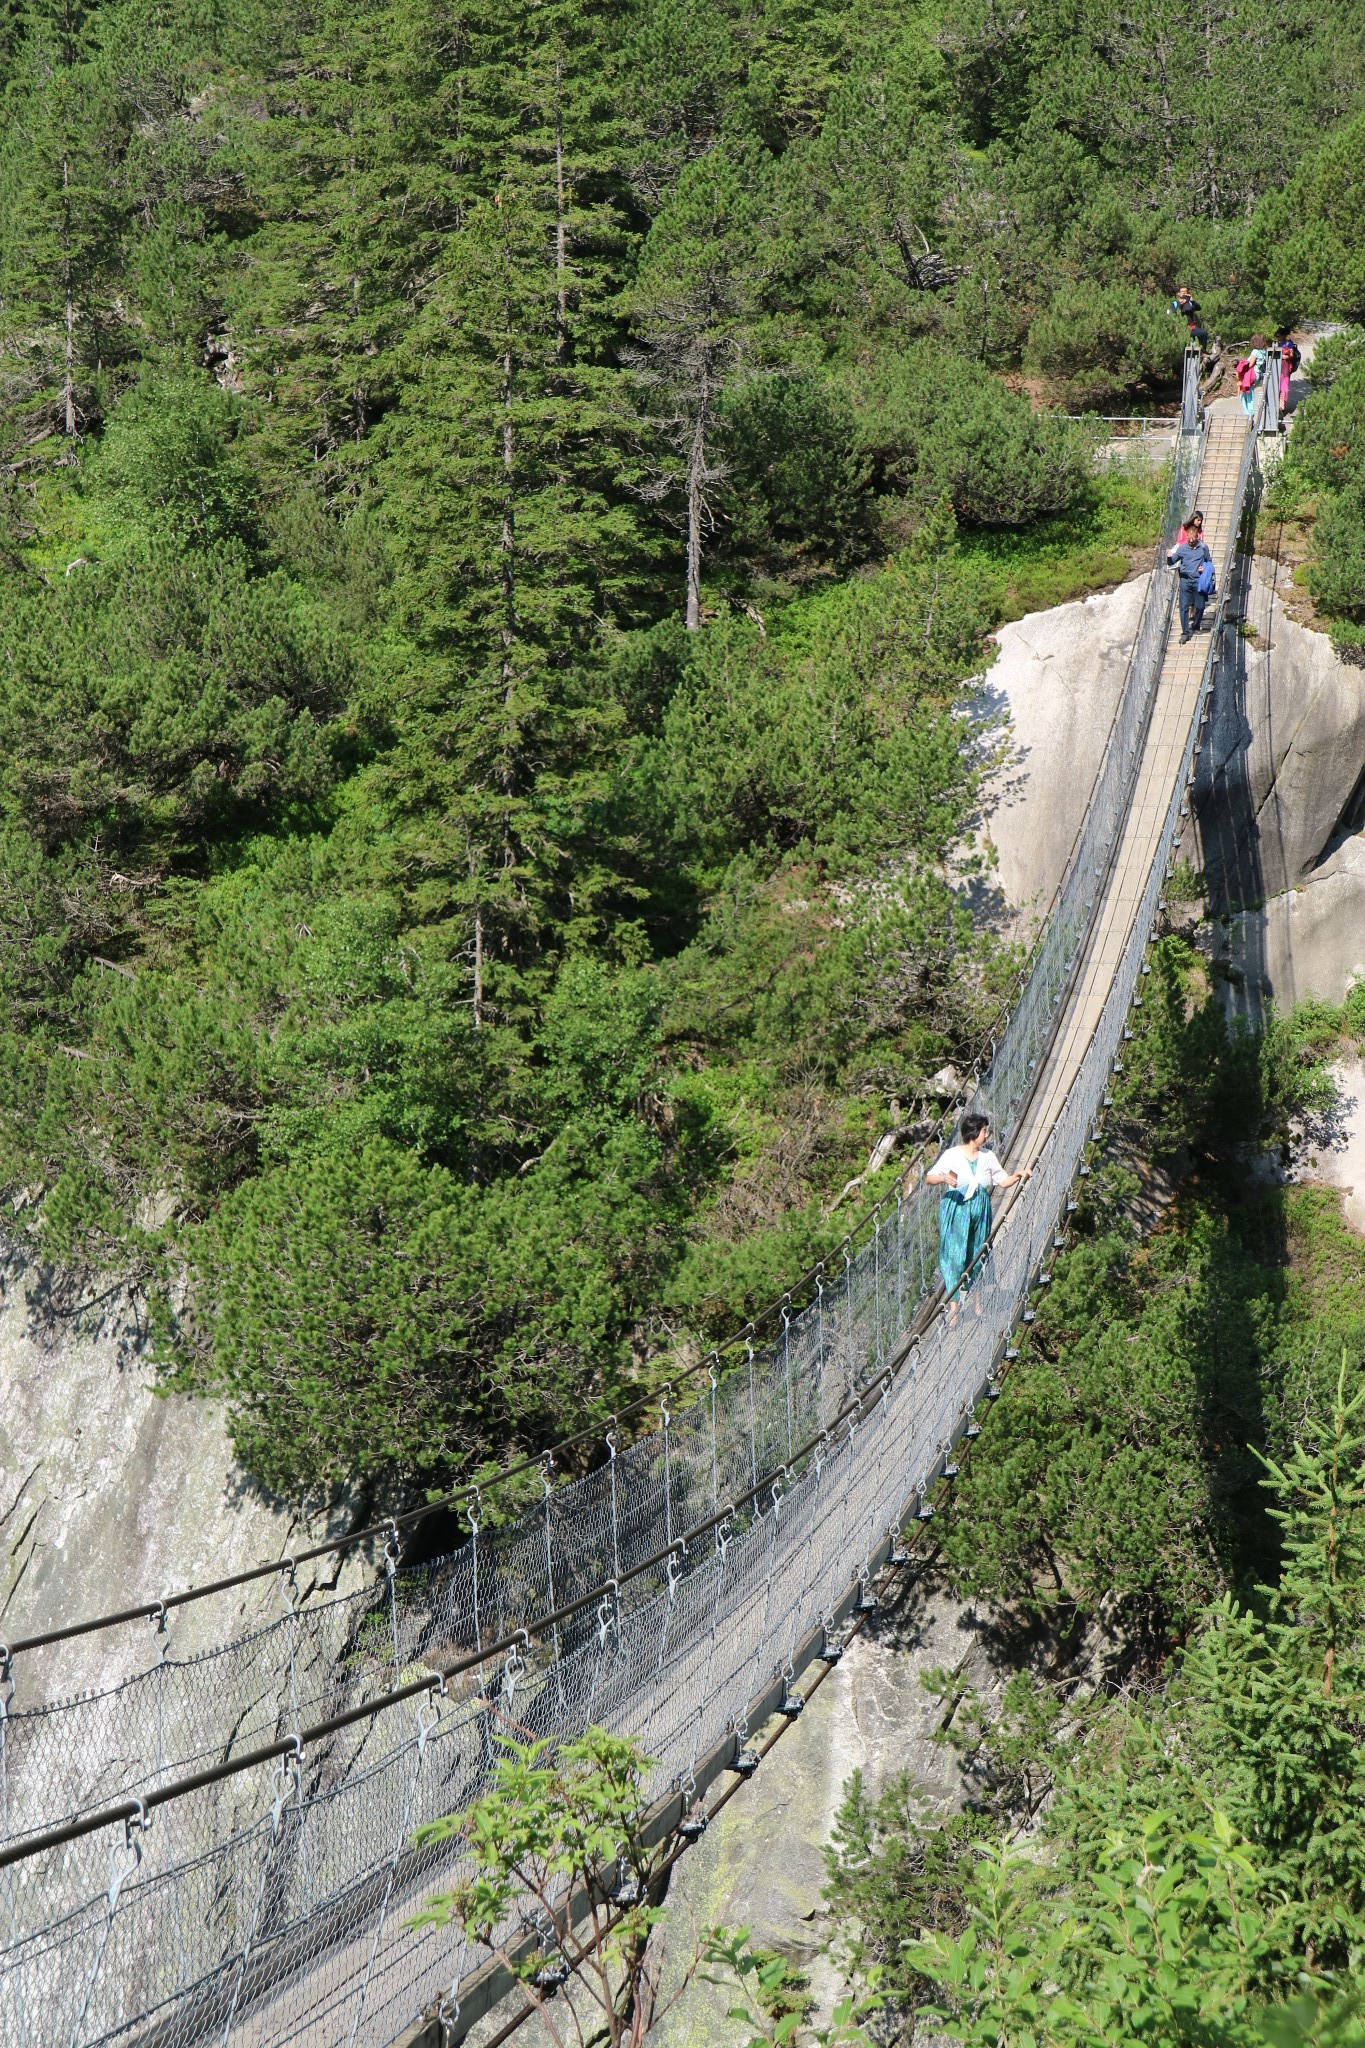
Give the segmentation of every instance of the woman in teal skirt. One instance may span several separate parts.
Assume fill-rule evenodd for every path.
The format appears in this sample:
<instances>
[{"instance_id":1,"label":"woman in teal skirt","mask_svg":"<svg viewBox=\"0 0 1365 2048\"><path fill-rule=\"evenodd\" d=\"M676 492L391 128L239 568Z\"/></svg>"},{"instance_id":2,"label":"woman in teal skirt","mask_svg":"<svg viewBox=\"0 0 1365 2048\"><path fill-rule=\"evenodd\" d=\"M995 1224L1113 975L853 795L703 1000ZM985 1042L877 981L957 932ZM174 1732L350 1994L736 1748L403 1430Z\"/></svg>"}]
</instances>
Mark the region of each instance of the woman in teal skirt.
<instances>
[{"instance_id":1,"label":"woman in teal skirt","mask_svg":"<svg viewBox=\"0 0 1365 2048\"><path fill-rule=\"evenodd\" d=\"M1031 1166L1007 1176L996 1155L985 1147L990 1128L986 1117L973 1111L961 1119L961 1143L947 1150L926 1177L926 1184L945 1188L940 1203L940 1269L947 1295L957 1309L960 1296L970 1287L991 1232L993 1188L1007 1188L1032 1176Z\"/></svg>"}]
</instances>

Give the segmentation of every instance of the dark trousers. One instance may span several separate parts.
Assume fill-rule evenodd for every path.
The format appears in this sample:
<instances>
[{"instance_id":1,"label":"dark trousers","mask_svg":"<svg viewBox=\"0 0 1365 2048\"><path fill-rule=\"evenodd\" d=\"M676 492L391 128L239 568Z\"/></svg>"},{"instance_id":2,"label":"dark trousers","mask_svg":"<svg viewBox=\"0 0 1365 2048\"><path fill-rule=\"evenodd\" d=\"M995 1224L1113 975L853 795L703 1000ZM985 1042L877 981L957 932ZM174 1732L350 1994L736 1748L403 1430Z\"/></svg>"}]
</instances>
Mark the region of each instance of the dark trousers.
<instances>
[{"instance_id":1,"label":"dark trousers","mask_svg":"<svg viewBox=\"0 0 1365 2048\"><path fill-rule=\"evenodd\" d=\"M1178 578L1178 598L1182 635L1186 639L1201 627L1208 598L1198 592L1195 581L1182 576Z\"/></svg>"}]
</instances>

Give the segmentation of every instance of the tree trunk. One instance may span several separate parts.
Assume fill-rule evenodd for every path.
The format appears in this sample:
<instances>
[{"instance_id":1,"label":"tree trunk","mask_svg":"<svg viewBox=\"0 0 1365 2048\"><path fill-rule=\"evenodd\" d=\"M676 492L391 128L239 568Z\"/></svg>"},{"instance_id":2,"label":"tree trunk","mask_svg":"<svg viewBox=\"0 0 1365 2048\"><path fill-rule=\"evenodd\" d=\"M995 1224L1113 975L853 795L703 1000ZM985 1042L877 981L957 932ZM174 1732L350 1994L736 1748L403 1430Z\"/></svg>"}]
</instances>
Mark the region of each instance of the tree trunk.
<instances>
[{"instance_id":1,"label":"tree trunk","mask_svg":"<svg viewBox=\"0 0 1365 2048\"><path fill-rule=\"evenodd\" d=\"M687 470L687 559L686 624L687 630L697 630L702 626L701 575L703 529L706 512L705 486L707 478L705 447L707 409L704 394L696 415Z\"/></svg>"},{"instance_id":2,"label":"tree trunk","mask_svg":"<svg viewBox=\"0 0 1365 2048\"><path fill-rule=\"evenodd\" d=\"M77 434L77 418L74 394L75 338L76 315L71 247L71 226L68 194L69 188L69 161L64 156L62 167L63 200L62 209L62 259L65 327L64 358L64 414L65 432L68 438L74 440Z\"/></svg>"},{"instance_id":3,"label":"tree trunk","mask_svg":"<svg viewBox=\"0 0 1365 2048\"><path fill-rule=\"evenodd\" d=\"M513 387L514 359L510 346L504 354L502 457L505 488L500 540L503 616L501 630L502 657L501 674L505 720L509 743L503 781L510 793L512 782L512 753L510 744L511 704L514 671L513 653L516 635L515 523L513 487L515 459L515 436L510 414Z\"/></svg>"},{"instance_id":4,"label":"tree trunk","mask_svg":"<svg viewBox=\"0 0 1365 2048\"><path fill-rule=\"evenodd\" d=\"M562 109L562 56L557 54L554 73L555 95L554 121L555 141L557 311L556 320L556 359L562 365L567 361L569 348L566 191L564 165Z\"/></svg>"}]
</instances>

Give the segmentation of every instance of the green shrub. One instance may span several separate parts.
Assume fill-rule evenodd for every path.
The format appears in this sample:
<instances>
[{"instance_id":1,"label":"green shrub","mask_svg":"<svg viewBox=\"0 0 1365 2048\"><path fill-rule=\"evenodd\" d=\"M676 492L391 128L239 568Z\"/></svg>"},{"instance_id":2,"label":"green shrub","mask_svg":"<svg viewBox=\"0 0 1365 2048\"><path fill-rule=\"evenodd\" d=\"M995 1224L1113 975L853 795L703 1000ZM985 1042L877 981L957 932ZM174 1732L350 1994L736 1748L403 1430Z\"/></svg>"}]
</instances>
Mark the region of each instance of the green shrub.
<instances>
[{"instance_id":1,"label":"green shrub","mask_svg":"<svg viewBox=\"0 0 1365 2048\"><path fill-rule=\"evenodd\" d=\"M1357 116L1333 132L1285 188L1269 192L1261 201L1248 228L1245 255L1248 271L1260 284L1268 314L1277 326L1288 326L1307 316L1359 320L1365 316L1365 240L1360 231L1365 209L1365 116Z\"/></svg>"},{"instance_id":2,"label":"green shrub","mask_svg":"<svg viewBox=\"0 0 1365 2048\"><path fill-rule=\"evenodd\" d=\"M1303 373L1315 393L1329 388L1343 372L1359 360L1365 349L1365 328L1348 324L1338 331L1321 337L1303 366Z\"/></svg>"},{"instance_id":3,"label":"green shrub","mask_svg":"<svg viewBox=\"0 0 1365 2048\"><path fill-rule=\"evenodd\" d=\"M798 555L811 555L842 565L868 554L875 536L869 460L858 444L856 426L847 403L815 378L784 375L760 378L741 386L726 406L726 438L729 496L736 540L747 550L776 544Z\"/></svg>"},{"instance_id":4,"label":"green shrub","mask_svg":"<svg viewBox=\"0 0 1365 2048\"><path fill-rule=\"evenodd\" d=\"M1365 623L1365 486L1355 484L1328 502L1320 513L1314 528L1315 558L1308 570L1309 587L1321 608L1332 616Z\"/></svg>"},{"instance_id":5,"label":"green shrub","mask_svg":"<svg viewBox=\"0 0 1365 2048\"><path fill-rule=\"evenodd\" d=\"M1350 621L1365 621L1365 354L1343 337L1344 345L1327 364L1328 379L1313 390L1298 414L1285 468L1293 485L1314 490L1318 500L1308 578L1314 597L1328 615Z\"/></svg>"},{"instance_id":6,"label":"green shrub","mask_svg":"<svg viewBox=\"0 0 1365 2048\"><path fill-rule=\"evenodd\" d=\"M1069 403L1094 407L1127 393L1143 382L1172 380L1178 377L1187 336L1183 324L1171 315L1166 305L1126 285L1092 286L1069 288L1057 294L1031 325L1024 359L1030 369L1062 384Z\"/></svg>"},{"instance_id":7,"label":"green shrub","mask_svg":"<svg viewBox=\"0 0 1365 2048\"><path fill-rule=\"evenodd\" d=\"M903 492L925 507L946 498L960 519L973 526L1009 527L1073 506L1087 489L1091 471L1091 444L1084 429L1054 414L1041 414L978 365L943 349L925 348L910 356L890 358L850 380L863 443L884 489Z\"/></svg>"}]
</instances>

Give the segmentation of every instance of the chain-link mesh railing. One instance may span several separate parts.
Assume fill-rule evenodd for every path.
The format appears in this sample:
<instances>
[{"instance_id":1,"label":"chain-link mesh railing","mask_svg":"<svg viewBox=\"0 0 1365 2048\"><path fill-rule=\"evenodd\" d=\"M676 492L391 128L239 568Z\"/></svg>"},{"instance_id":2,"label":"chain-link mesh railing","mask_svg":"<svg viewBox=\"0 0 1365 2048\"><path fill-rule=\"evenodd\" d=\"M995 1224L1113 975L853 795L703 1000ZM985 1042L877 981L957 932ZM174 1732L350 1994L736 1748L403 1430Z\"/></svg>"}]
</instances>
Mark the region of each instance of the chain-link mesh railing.
<instances>
[{"instance_id":1,"label":"chain-link mesh railing","mask_svg":"<svg viewBox=\"0 0 1365 2048\"><path fill-rule=\"evenodd\" d=\"M37 1703L25 1698L25 1659L0 1688L0 1830L12 1836L152 1784L388 1689L397 1673L483 1643L629 1565L695 1517L700 1503L728 1499L745 1473L751 1482L782 1464L795 1444L836 1411L886 1353L935 1283L938 1204L922 1190L873 1214L868 1239L816 1278L813 1301L799 1312L784 1306L776 1345L740 1344L738 1362L700 1377L701 1399L640 1442L616 1450L588 1477L546 1489L540 1510L483 1528L477 1504L469 1511L474 1537L454 1556L413 1568L399 1567L393 1545L379 1584L299 1602L293 1568L281 1567L276 1618L191 1658L175 1655L175 1614L150 1631L143 1620L128 1625L149 1659L145 1671L103 1690ZM998 1138L1005 1142L1045 1052L1067 980L1088 927L1123 816L1171 616L1168 582L1157 577L1148 592L1132 657L1084 822L1006 1029L989 1047L987 1078L971 1099L990 1113ZM1163 541L1187 506L1201 444L1193 437L1181 443L1166 502ZM875 1276L871 1311L860 1302L865 1268ZM60 1662L60 1643L44 1655Z\"/></svg>"},{"instance_id":2,"label":"chain-link mesh railing","mask_svg":"<svg viewBox=\"0 0 1365 2048\"><path fill-rule=\"evenodd\" d=\"M0 2041L84 2043L385 2043L457 1982L469 1963L453 1930L408 1932L403 1922L425 1893L458 1880L458 1850L410 1848L419 1823L465 1805L486 1780L498 1718L556 1737L599 1723L639 1736L662 1784L679 1781L790 1659L803 1635L829 1613L929 1481L985 1385L1068 1196L1120 1040L1194 756L1196 719L1139 912L1075 1083L965 1305L904 1340L937 1275L937 1201L923 1188L878 1210L865 1243L817 1281L814 1300L735 1370L704 1376L702 1397L577 1482L545 1489L540 1508L500 1527L480 1527L456 1554L413 1573L391 1566L382 1585L281 1619L207 1657L178 1664L172 1656L106 1695L0 1718L0 1773L11 1832L43 1826L327 1720L379 1693L374 1709L289 1758L231 1773L157 1806L149 1828L110 1828L25 1856L0 1872ZM1090 809L1023 994L979 1097L1007 1135L1046 1056L1063 996L1120 834L1170 622L1170 584L1155 577ZM384 1703L383 1692L478 1655L524 1627L528 1644L417 1698ZM1182 447L1162 535L1185 507L1198 450Z\"/></svg>"}]
</instances>

